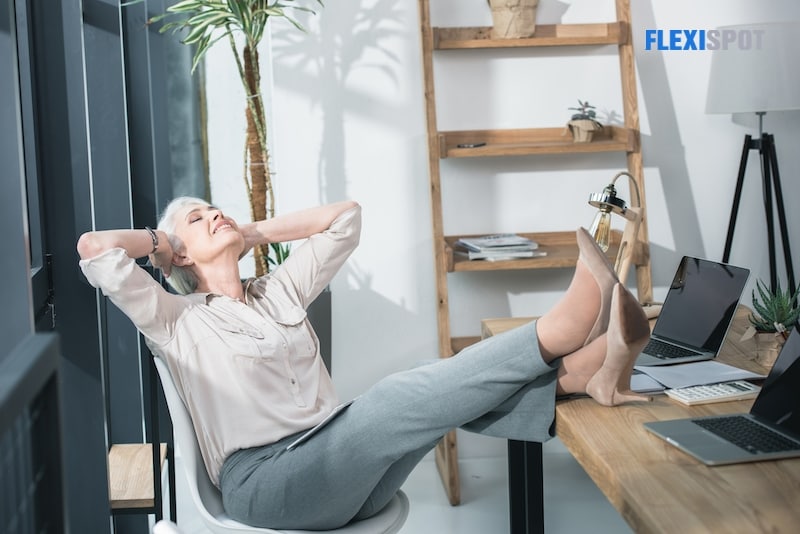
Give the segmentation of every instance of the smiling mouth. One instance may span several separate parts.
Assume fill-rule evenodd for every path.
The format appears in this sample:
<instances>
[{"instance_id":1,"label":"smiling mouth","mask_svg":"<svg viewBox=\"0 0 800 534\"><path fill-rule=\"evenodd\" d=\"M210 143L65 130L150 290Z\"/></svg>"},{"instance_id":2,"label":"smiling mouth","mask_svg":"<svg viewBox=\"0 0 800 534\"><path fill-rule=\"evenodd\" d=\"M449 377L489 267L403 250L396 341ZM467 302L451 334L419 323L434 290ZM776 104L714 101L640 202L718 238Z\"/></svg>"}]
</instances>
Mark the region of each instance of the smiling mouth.
<instances>
[{"instance_id":1,"label":"smiling mouth","mask_svg":"<svg viewBox=\"0 0 800 534\"><path fill-rule=\"evenodd\" d=\"M212 235L215 234L221 230L228 229L233 229L232 225L228 223L224 223L219 226L213 230Z\"/></svg>"}]
</instances>

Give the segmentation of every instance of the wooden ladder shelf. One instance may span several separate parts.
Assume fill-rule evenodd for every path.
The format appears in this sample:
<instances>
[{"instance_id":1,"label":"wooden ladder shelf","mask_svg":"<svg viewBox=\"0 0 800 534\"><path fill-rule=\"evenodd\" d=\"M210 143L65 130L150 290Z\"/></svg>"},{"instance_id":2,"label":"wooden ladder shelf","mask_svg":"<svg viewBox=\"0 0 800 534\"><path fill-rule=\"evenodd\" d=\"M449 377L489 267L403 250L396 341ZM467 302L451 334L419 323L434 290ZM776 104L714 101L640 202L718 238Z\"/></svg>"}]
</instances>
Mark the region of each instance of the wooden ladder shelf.
<instances>
[{"instance_id":1,"label":"wooden ladder shelf","mask_svg":"<svg viewBox=\"0 0 800 534\"><path fill-rule=\"evenodd\" d=\"M433 236L435 251L437 314L440 357L447 358L479 339L478 336L455 338L451 336L448 274L466 271L553 268L574 268L578 254L574 231L528 234L549 254L544 258L491 262L471 262L454 259L453 244L461 236L444 234L440 161L446 158L525 156L543 154L565 154L578 158L602 152L617 152L626 154L627 170L634 178L641 193L642 212L645 217L640 227L634 260L639 301L652 302L652 289L636 86L636 81L629 0L615 0L616 20L609 23L537 25L534 37L518 39L493 39L489 27L432 28L430 17L430 0L419 0L430 186L431 193ZM456 49L466 53L475 49L545 47L574 47L576 56L586 47L616 45L619 57L624 120L622 126L606 126L591 143L575 143L564 128L498 129L462 131L439 131L437 121L434 76L434 54ZM455 432L450 432L437 447L436 455L437 465L450 502L454 505L461 503ZM458 148L459 143L486 143L476 148ZM613 244L608 253L612 261L618 251Z\"/></svg>"}]
</instances>

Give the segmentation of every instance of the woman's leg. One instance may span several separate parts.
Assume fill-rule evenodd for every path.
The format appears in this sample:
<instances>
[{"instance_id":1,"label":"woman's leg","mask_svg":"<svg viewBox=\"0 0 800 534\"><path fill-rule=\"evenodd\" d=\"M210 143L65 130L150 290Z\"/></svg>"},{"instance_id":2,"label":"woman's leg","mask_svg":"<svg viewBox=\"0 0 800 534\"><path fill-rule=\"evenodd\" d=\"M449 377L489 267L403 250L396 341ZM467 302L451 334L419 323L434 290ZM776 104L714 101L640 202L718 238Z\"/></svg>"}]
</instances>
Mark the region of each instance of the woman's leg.
<instances>
[{"instance_id":1,"label":"woman's leg","mask_svg":"<svg viewBox=\"0 0 800 534\"><path fill-rule=\"evenodd\" d=\"M579 228L575 236L579 247L579 254L575 273L565 294L539 321L539 333L545 359L549 353L556 356L569 354L590 343L605 332L608 326L612 289L618 282L617 276L607 258L585 229Z\"/></svg>"},{"instance_id":2,"label":"woman's leg","mask_svg":"<svg viewBox=\"0 0 800 534\"><path fill-rule=\"evenodd\" d=\"M231 516L246 523L274 528L330 529L342 525L357 516L371 496L375 503L369 507L374 510L397 490L418 460L449 430L481 418L524 389L528 390L523 402L506 415L504 423L513 418L519 433L518 439L541 441L549 440L554 411L556 370L540 358L535 324L530 324L469 347L454 357L392 375L380 381L361 396L346 410L312 438L291 451L269 445L269 451L236 453L226 461L221 477L225 507ZM380 486L380 496L374 491Z\"/></svg>"}]
</instances>

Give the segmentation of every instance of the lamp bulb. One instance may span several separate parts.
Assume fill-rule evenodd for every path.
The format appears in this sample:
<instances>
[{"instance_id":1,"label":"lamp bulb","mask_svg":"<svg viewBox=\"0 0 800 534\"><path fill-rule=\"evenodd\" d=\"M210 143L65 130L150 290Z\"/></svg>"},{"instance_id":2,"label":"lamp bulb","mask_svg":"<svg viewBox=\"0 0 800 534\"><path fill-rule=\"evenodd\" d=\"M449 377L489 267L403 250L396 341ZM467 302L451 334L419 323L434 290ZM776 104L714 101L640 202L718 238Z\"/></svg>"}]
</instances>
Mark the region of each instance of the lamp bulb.
<instances>
[{"instance_id":1,"label":"lamp bulb","mask_svg":"<svg viewBox=\"0 0 800 534\"><path fill-rule=\"evenodd\" d=\"M611 216L608 211L600 210L595 217L589 232L592 236L602 251L605 252L609 249L611 228Z\"/></svg>"}]
</instances>

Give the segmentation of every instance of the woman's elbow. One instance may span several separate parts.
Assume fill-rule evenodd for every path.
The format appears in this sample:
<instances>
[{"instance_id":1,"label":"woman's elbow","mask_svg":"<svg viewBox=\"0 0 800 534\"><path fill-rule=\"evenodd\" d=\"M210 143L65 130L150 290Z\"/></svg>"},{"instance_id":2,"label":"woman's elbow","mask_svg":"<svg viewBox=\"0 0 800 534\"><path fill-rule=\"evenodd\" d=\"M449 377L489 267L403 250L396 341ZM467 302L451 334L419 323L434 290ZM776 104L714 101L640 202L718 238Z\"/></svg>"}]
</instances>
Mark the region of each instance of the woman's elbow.
<instances>
[{"instance_id":1,"label":"woman's elbow","mask_svg":"<svg viewBox=\"0 0 800 534\"><path fill-rule=\"evenodd\" d=\"M97 256L103 252L104 248L96 232L86 232L81 235L77 244L77 250L81 259L88 259Z\"/></svg>"}]
</instances>

